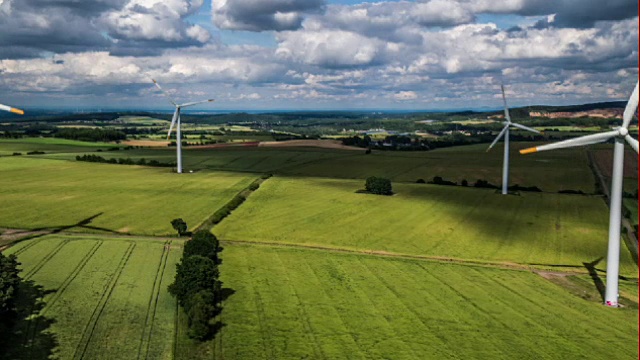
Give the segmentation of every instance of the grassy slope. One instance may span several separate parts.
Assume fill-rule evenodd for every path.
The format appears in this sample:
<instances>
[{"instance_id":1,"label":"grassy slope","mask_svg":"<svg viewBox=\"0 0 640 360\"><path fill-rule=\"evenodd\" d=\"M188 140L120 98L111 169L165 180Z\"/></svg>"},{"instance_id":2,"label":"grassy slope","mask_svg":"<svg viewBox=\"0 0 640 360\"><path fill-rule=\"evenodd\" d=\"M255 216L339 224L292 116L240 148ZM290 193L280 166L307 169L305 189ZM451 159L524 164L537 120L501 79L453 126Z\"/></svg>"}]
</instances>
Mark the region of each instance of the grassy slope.
<instances>
[{"instance_id":1,"label":"grassy slope","mask_svg":"<svg viewBox=\"0 0 640 360\"><path fill-rule=\"evenodd\" d=\"M293 249L234 245L225 247L221 272L225 286L236 291L225 303L221 320L226 324L215 340L213 351L218 359L297 359L304 358L349 359L382 358L405 359L600 359L604 358L637 359L637 309L609 310L597 303L584 300L532 273L410 260L386 259L368 256Z\"/></svg>"},{"instance_id":2,"label":"grassy slope","mask_svg":"<svg viewBox=\"0 0 640 360\"><path fill-rule=\"evenodd\" d=\"M128 359L135 358L139 352L143 359L148 351L150 359L165 359L171 357L174 334L176 302L166 291L167 282L172 280L181 251L178 246L182 241L174 240L171 249L166 248L163 241L139 240L135 241L104 238L49 236L40 239L23 242L8 249L5 253L16 253L22 263L23 275L51 292L44 299L46 305L40 314L56 320L49 330L55 335L58 345L53 351L57 358L66 359L83 356L88 359ZM35 336L27 330L25 337Z\"/></svg>"},{"instance_id":3,"label":"grassy slope","mask_svg":"<svg viewBox=\"0 0 640 360\"><path fill-rule=\"evenodd\" d=\"M524 193L520 196L501 196L491 190L414 184L395 184L396 196L386 197L356 193L364 184L360 181L351 181L327 179L293 179L276 177L267 181L237 210L213 230L221 239L311 245L367 251L374 250L406 254L542 264L550 266L562 265L582 268L582 262L591 262L607 254L607 209L601 198L570 195ZM635 274L637 270L626 250L622 257L622 273ZM604 261L598 266L604 268Z\"/></svg>"},{"instance_id":4,"label":"grassy slope","mask_svg":"<svg viewBox=\"0 0 640 360\"><path fill-rule=\"evenodd\" d=\"M206 172L177 176L165 168L148 168L132 166L59 161L54 160L7 157L0 159L0 206L3 210L0 216L0 227L33 228L70 226L95 215L99 215L88 226L103 228L113 231L151 235L174 234L170 221L180 216L193 228L229 200L239 191L251 182L252 177L238 174L215 172ZM84 227L75 227L79 231L91 231Z\"/></svg>"}]
</instances>

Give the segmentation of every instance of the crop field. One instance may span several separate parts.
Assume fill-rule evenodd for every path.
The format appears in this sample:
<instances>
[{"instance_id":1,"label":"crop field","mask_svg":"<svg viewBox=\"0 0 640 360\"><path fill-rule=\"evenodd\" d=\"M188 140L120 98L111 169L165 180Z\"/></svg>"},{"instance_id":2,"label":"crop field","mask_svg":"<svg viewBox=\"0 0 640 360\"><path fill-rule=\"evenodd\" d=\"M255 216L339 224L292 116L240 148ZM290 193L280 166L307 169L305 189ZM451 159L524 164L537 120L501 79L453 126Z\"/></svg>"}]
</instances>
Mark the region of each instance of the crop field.
<instances>
[{"instance_id":1,"label":"crop field","mask_svg":"<svg viewBox=\"0 0 640 360\"><path fill-rule=\"evenodd\" d=\"M83 236L60 236L45 237L22 242L4 252L16 254L22 265L22 277L41 286L45 289L44 306L36 316L40 322L27 322L16 335L16 343L32 343L32 347L10 350L19 352L13 358L35 358L36 352L43 353L51 352L58 359L82 358L87 359L172 359L176 313L176 301L167 291L167 285L173 281L175 266L181 255L182 240L124 239ZM51 349L41 349L47 344L40 344L36 340L43 332L53 334L56 346ZM54 319L50 324L45 325L47 319Z\"/></svg>"},{"instance_id":2,"label":"crop field","mask_svg":"<svg viewBox=\"0 0 640 360\"><path fill-rule=\"evenodd\" d=\"M600 197L555 194L523 193L519 196L502 196L492 190L419 184L394 184L395 195L389 197L355 193L364 187L364 182L329 179L296 179L275 177L267 181L238 209L214 228L214 234L225 240L295 244L367 251L378 251L404 254L519 263L551 267L584 268L583 262L591 262L607 254L608 209ZM629 252L624 247L621 259L621 273L635 276L637 270ZM606 267L603 259L598 268Z\"/></svg>"},{"instance_id":3,"label":"crop field","mask_svg":"<svg viewBox=\"0 0 640 360\"><path fill-rule=\"evenodd\" d=\"M31 151L42 151L48 153L88 152L93 152L99 148L106 149L117 146L117 144L93 142L85 142L72 140L53 138L24 138L20 139L0 139L0 155L11 155L15 152L20 152L24 154Z\"/></svg>"},{"instance_id":4,"label":"crop field","mask_svg":"<svg viewBox=\"0 0 640 360\"><path fill-rule=\"evenodd\" d=\"M169 221L181 217L193 229L249 184L255 177L236 173L204 172L177 176L165 168L156 168L14 157L0 158L0 206L3 210L0 214L0 227L28 229L47 228L90 232L101 231L148 235L160 235L175 234Z\"/></svg>"},{"instance_id":5,"label":"crop field","mask_svg":"<svg viewBox=\"0 0 640 360\"><path fill-rule=\"evenodd\" d=\"M221 272L225 286L236 291L225 301L221 320L225 324L207 353L201 353L202 358L233 359L513 359L638 359L637 307L612 311L595 302L585 300L530 272L431 262L278 247L233 245L225 247ZM183 358L196 359L196 354L185 352Z\"/></svg>"},{"instance_id":6,"label":"crop field","mask_svg":"<svg viewBox=\"0 0 640 360\"><path fill-rule=\"evenodd\" d=\"M183 150L183 159L186 169L209 169L213 170L270 173L293 177L325 177L355 179L364 179L370 176L385 176L396 182L415 182L419 179L430 180L437 176L460 183L465 178L471 185L479 178L495 184L501 184L503 147L499 143L492 151L486 152L487 144L438 149L425 152L395 152L375 151L367 156L363 152L313 148L265 148L203 149L187 148ZM518 150L536 144L528 143L514 143L511 148L511 183L523 186L536 186L547 192L556 192L560 190L580 190L586 193L593 193L595 180L589 166L585 150L578 148L520 156ZM135 159L157 160L162 162L175 161L175 149L162 148L158 149L138 149L115 152L104 152L100 155L107 158L129 157ZM45 157L72 160L76 154L52 154Z\"/></svg>"}]
</instances>

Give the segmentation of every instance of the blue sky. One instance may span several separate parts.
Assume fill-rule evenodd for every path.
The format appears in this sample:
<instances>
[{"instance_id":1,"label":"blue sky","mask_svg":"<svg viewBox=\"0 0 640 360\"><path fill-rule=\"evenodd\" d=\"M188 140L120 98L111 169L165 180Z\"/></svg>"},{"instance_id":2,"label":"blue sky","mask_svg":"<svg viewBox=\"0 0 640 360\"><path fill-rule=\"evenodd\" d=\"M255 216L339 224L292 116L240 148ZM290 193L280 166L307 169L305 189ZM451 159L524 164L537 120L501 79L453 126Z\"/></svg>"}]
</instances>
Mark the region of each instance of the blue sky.
<instances>
[{"instance_id":1,"label":"blue sky","mask_svg":"<svg viewBox=\"0 0 640 360\"><path fill-rule=\"evenodd\" d=\"M150 78L155 78L178 99L216 98L215 109L437 109L499 107L499 85L504 82L511 105L547 104L569 104L626 99L637 81L638 35L637 2L582 0L578 9L573 0L544 1L432 0L363 2L351 0L86 0L74 3L48 0L0 0L0 102L25 107L67 106L74 108L164 108L167 102L151 84Z\"/></svg>"}]
</instances>

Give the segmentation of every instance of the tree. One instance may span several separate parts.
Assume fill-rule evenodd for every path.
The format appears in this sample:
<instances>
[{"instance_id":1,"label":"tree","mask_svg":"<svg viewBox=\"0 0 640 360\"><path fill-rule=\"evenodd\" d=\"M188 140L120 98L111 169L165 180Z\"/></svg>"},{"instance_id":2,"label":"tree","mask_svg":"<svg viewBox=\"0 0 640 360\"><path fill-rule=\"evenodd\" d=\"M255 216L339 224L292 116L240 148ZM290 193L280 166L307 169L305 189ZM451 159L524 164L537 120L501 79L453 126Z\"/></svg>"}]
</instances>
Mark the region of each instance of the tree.
<instances>
[{"instance_id":1,"label":"tree","mask_svg":"<svg viewBox=\"0 0 640 360\"><path fill-rule=\"evenodd\" d=\"M187 229L188 228L186 223L183 219L179 218L177 218L171 221L171 223L172 227L178 232L179 236L181 236L186 233Z\"/></svg>"},{"instance_id":2,"label":"tree","mask_svg":"<svg viewBox=\"0 0 640 360\"><path fill-rule=\"evenodd\" d=\"M217 266L213 260L199 255L193 255L183 258L181 263L177 264L177 270L174 282L170 285L168 289L171 294L177 297L179 304L184 307L189 297L201 290L209 290L219 294L221 287L221 282L218 280L219 276L219 271Z\"/></svg>"},{"instance_id":3,"label":"tree","mask_svg":"<svg viewBox=\"0 0 640 360\"><path fill-rule=\"evenodd\" d=\"M365 187L366 191L373 194L384 195L392 195L392 188L391 181L385 178L377 177L372 176L367 178L365 183Z\"/></svg>"},{"instance_id":4,"label":"tree","mask_svg":"<svg viewBox=\"0 0 640 360\"><path fill-rule=\"evenodd\" d=\"M468 187L468 181L465 179L464 178L461 182L461 185L466 187L467 185Z\"/></svg>"},{"instance_id":5,"label":"tree","mask_svg":"<svg viewBox=\"0 0 640 360\"><path fill-rule=\"evenodd\" d=\"M186 302L185 307L185 311L187 315L189 328L188 335L190 337L199 340L203 340L210 334L210 320L215 316L218 309L217 303L219 302L216 298L215 293L209 290L201 290L191 296Z\"/></svg>"},{"instance_id":6,"label":"tree","mask_svg":"<svg viewBox=\"0 0 640 360\"><path fill-rule=\"evenodd\" d=\"M218 261L218 252L220 251L219 242L215 235L206 230L199 230L194 233L190 241L186 242L184 246L183 257L186 257L194 255L199 255L210 259L217 263Z\"/></svg>"},{"instance_id":7,"label":"tree","mask_svg":"<svg viewBox=\"0 0 640 360\"><path fill-rule=\"evenodd\" d=\"M9 323L10 318L14 315L15 309L15 299L21 279L20 280L18 267L20 264L14 254L7 256L0 253L0 323L5 324Z\"/></svg>"}]
</instances>

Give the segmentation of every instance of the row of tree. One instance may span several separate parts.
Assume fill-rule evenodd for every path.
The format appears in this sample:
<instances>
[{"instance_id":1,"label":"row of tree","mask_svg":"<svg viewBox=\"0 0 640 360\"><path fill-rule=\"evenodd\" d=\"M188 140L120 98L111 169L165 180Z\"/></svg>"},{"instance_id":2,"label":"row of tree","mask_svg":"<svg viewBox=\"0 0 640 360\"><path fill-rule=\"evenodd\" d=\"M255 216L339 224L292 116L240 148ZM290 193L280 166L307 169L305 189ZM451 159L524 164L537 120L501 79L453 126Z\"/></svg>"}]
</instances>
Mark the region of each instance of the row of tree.
<instances>
[{"instance_id":1,"label":"row of tree","mask_svg":"<svg viewBox=\"0 0 640 360\"><path fill-rule=\"evenodd\" d=\"M120 159L113 158L107 159L98 155L86 154L81 156L79 155L76 156L76 160L79 161L114 164L135 165L149 166L158 167L175 167L175 163L163 163L156 160L147 160L143 158L136 160L129 158L118 158Z\"/></svg>"},{"instance_id":2,"label":"row of tree","mask_svg":"<svg viewBox=\"0 0 640 360\"><path fill-rule=\"evenodd\" d=\"M112 129L90 128L58 128L54 134L54 137L81 141L102 142L107 142L125 140L127 135L121 131Z\"/></svg>"},{"instance_id":3,"label":"row of tree","mask_svg":"<svg viewBox=\"0 0 640 360\"><path fill-rule=\"evenodd\" d=\"M16 320L17 315L16 308L16 297L22 280L19 276L19 271L18 267L20 264L17 260L16 256L12 254L7 257L0 252L0 345L5 337L10 333Z\"/></svg>"},{"instance_id":4,"label":"row of tree","mask_svg":"<svg viewBox=\"0 0 640 360\"><path fill-rule=\"evenodd\" d=\"M185 243L182 259L177 265L177 270L173 284L169 284L168 291L175 297L187 316L189 329L187 334L192 338L203 341L213 335L215 327L213 320L221 311L222 289L222 283L219 278L219 270L218 266L220 262L218 254L222 250L216 237L207 230L201 230L193 233L191 239ZM181 232L186 232L186 228Z\"/></svg>"}]
</instances>

